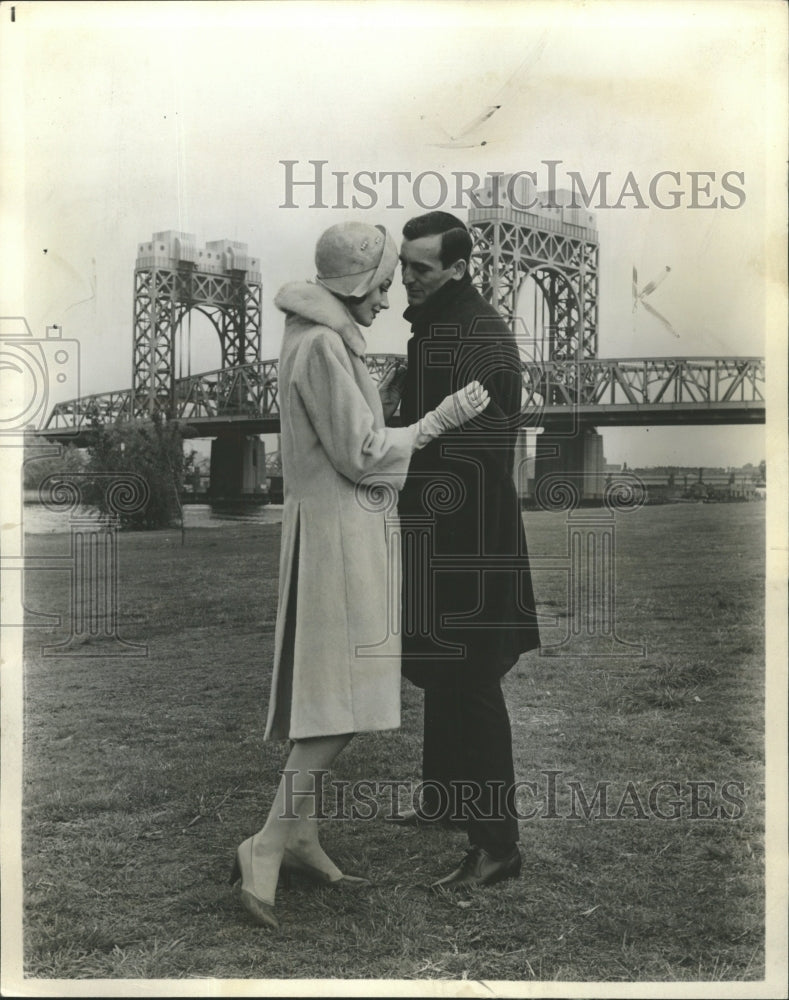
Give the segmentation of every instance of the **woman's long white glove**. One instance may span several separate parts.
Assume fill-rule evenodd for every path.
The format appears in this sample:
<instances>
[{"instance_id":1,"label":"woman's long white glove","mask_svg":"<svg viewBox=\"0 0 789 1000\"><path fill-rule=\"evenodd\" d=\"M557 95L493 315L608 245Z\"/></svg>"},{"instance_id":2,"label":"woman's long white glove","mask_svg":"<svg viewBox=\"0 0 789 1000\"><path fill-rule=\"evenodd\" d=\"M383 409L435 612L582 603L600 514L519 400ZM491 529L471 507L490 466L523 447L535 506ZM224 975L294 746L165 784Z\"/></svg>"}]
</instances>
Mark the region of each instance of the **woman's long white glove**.
<instances>
[{"instance_id":1,"label":"woman's long white glove","mask_svg":"<svg viewBox=\"0 0 789 1000\"><path fill-rule=\"evenodd\" d=\"M416 425L417 431L415 441L415 448L421 448L445 432L456 428L482 413L488 405L490 397L487 391L478 381L474 381L455 393L446 397L435 409L425 414Z\"/></svg>"}]
</instances>

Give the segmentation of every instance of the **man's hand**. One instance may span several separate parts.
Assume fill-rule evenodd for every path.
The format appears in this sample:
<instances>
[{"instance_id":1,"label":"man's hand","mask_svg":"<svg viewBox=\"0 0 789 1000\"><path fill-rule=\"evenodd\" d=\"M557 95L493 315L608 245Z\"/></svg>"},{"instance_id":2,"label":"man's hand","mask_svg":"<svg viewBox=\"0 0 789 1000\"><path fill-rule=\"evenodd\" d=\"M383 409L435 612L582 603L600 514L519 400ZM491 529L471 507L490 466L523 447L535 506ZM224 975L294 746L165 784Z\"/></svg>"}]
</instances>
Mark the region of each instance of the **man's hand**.
<instances>
[{"instance_id":1,"label":"man's hand","mask_svg":"<svg viewBox=\"0 0 789 1000\"><path fill-rule=\"evenodd\" d=\"M399 405L405 383L408 365L404 362L399 361L392 364L387 370L379 384L379 395L381 400L385 421L389 420Z\"/></svg>"}]
</instances>

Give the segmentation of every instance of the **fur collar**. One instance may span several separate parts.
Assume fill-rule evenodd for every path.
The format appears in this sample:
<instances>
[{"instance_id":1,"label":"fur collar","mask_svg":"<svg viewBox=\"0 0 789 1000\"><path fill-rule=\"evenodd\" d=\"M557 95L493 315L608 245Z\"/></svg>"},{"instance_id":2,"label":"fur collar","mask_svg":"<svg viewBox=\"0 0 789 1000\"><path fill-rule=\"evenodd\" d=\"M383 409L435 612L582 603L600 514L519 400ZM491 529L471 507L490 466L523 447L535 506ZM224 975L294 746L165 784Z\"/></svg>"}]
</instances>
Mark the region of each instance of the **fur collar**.
<instances>
[{"instance_id":1,"label":"fur collar","mask_svg":"<svg viewBox=\"0 0 789 1000\"><path fill-rule=\"evenodd\" d=\"M366 342L361 332L340 299L318 284L307 282L295 282L284 285L277 294L274 301L277 308L284 312L330 328L339 334L350 351L360 357L364 356L366 349Z\"/></svg>"}]
</instances>

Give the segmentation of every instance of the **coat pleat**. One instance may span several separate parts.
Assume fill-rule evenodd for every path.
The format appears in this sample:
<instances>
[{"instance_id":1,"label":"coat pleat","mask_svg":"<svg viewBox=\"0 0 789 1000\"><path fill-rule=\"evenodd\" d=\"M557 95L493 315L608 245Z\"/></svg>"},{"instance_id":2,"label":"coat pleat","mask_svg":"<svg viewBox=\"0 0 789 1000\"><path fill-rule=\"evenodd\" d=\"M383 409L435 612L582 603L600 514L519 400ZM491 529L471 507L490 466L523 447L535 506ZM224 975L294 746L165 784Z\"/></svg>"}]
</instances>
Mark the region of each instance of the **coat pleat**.
<instances>
[{"instance_id":1,"label":"coat pleat","mask_svg":"<svg viewBox=\"0 0 789 1000\"><path fill-rule=\"evenodd\" d=\"M305 283L285 286L274 301L287 315L279 365L279 391L284 495L278 608L273 672L266 739L289 739L394 728L400 725L400 645L398 621L399 557L391 553L397 542L396 495L404 483L412 451L413 433L405 428L386 428L378 392L364 362L364 339L341 302L320 286Z\"/></svg>"}]
</instances>

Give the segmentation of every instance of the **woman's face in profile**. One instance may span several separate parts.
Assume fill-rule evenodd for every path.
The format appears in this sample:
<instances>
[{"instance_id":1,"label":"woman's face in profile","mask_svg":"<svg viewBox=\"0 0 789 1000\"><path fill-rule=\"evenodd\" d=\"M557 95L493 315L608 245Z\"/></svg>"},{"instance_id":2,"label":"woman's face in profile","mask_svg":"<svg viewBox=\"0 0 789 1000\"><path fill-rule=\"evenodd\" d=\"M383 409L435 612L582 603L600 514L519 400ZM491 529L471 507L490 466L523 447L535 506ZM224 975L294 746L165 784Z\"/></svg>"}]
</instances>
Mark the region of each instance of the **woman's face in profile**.
<instances>
[{"instance_id":1,"label":"woman's face in profile","mask_svg":"<svg viewBox=\"0 0 789 1000\"><path fill-rule=\"evenodd\" d=\"M360 326L369 327L381 310L389 308L388 297L388 291L392 283L391 275L382 283L374 288L361 300L346 302L349 313Z\"/></svg>"}]
</instances>

